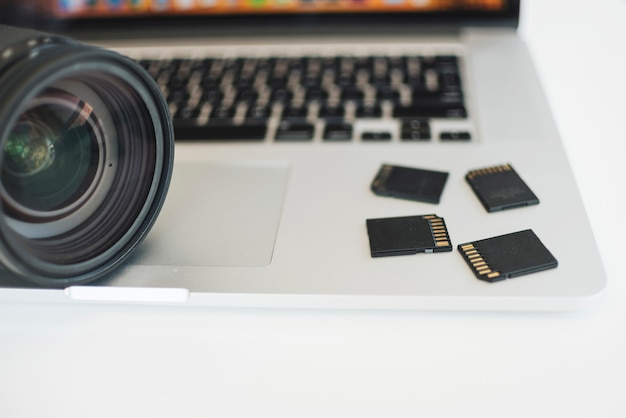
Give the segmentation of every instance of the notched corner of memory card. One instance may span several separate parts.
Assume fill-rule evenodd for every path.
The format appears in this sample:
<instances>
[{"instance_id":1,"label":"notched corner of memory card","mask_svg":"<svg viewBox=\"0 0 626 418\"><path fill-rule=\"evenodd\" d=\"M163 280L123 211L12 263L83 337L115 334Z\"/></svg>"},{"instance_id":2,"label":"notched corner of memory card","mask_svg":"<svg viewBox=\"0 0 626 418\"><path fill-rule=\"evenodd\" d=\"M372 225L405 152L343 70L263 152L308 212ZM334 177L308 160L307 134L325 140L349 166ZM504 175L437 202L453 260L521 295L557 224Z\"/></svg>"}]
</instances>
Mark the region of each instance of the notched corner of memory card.
<instances>
[{"instance_id":1,"label":"notched corner of memory card","mask_svg":"<svg viewBox=\"0 0 626 418\"><path fill-rule=\"evenodd\" d=\"M443 190L449 174L444 172L387 164L383 164L377 174L372 183L371 188L374 193L381 196L393 197L428 203L439 203Z\"/></svg>"}]
</instances>

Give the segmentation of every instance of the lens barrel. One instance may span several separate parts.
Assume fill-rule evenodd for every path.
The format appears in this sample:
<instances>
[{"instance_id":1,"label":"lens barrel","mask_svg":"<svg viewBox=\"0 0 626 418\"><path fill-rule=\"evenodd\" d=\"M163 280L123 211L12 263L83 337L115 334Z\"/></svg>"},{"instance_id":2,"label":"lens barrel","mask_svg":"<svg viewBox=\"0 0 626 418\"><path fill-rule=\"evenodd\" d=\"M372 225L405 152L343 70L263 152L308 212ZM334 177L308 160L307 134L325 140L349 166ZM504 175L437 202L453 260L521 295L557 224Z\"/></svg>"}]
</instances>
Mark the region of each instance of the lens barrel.
<instances>
[{"instance_id":1,"label":"lens barrel","mask_svg":"<svg viewBox=\"0 0 626 418\"><path fill-rule=\"evenodd\" d=\"M144 238L154 223L164 201L172 173L174 146L173 130L168 107L157 85L147 73L133 61L114 52L80 43L65 37L0 25L0 263L6 274L43 286L58 287L86 283L106 276L122 263Z\"/></svg>"}]
</instances>

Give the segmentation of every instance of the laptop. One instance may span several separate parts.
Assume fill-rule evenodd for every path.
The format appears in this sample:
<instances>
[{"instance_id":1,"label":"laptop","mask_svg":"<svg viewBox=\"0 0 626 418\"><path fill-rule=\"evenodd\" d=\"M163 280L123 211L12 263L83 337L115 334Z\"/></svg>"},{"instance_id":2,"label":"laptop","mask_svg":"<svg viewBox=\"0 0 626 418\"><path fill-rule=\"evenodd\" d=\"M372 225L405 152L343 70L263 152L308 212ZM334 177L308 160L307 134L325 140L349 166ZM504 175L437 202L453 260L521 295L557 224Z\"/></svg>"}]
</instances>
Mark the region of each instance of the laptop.
<instances>
[{"instance_id":1,"label":"laptop","mask_svg":"<svg viewBox=\"0 0 626 418\"><path fill-rule=\"evenodd\" d=\"M118 303L226 307L333 309L558 311L587 308L600 301L607 282L596 244L565 153L526 47L516 33L520 4L515 0L346 0L62 1L46 2L47 19L28 22L47 23L52 29L120 52L137 60L158 82L168 100L175 125L176 142L174 172L169 193L157 223L133 256L112 275L95 283L63 289L36 288L0 276L0 300L63 303Z\"/></svg>"}]
</instances>

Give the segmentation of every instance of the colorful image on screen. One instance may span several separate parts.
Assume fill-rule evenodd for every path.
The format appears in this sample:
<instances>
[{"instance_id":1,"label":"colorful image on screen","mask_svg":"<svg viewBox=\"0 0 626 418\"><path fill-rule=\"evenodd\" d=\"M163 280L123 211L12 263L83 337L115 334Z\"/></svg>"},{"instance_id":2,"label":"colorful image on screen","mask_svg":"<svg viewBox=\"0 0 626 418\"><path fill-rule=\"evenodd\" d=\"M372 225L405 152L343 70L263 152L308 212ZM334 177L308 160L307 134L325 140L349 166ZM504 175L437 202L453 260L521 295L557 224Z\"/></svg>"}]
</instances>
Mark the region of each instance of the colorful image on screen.
<instances>
[{"instance_id":1,"label":"colorful image on screen","mask_svg":"<svg viewBox=\"0 0 626 418\"><path fill-rule=\"evenodd\" d=\"M283 13L308 13L345 12L349 13L422 11L427 12L463 10L495 11L502 10L505 4L505 0L53 0L53 13L60 17L108 17L130 15L142 15L193 14L203 15L218 14Z\"/></svg>"}]
</instances>

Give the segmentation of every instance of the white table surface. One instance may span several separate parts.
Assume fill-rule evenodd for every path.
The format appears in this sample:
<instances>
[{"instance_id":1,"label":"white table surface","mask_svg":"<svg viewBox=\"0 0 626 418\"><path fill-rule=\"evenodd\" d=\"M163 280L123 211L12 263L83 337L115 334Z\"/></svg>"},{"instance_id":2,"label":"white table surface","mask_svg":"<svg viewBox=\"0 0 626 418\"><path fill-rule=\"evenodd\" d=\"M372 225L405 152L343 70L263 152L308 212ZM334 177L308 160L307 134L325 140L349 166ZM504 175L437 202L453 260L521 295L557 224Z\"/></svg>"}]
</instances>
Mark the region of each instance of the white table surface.
<instances>
[{"instance_id":1,"label":"white table surface","mask_svg":"<svg viewBox=\"0 0 626 418\"><path fill-rule=\"evenodd\" d=\"M7 417L310 417L626 417L626 303L624 185L626 86L626 0L536 0L525 3L521 32L529 44L572 163L608 273L609 283L606 298L596 309L575 313L458 313L340 312L166 308L131 306L72 306L0 305L0 417Z\"/></svg>"}]
</instances>

